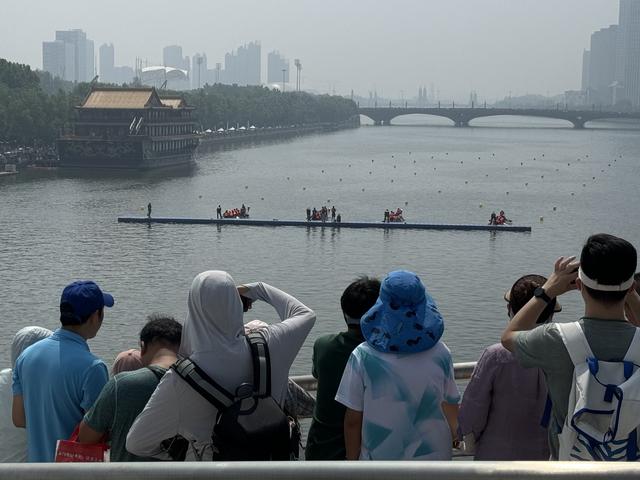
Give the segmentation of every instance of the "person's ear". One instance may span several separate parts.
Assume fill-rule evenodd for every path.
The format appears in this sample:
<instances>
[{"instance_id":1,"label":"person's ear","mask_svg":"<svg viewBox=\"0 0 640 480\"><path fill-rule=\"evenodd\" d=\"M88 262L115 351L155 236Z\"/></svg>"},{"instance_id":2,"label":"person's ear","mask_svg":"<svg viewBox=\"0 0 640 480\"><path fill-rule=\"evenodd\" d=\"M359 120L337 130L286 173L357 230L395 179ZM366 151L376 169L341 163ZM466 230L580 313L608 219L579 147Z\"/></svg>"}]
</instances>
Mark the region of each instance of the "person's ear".
<instances>
[{"instance_id":1,"label":"person's ear","mask_svg":"<svg viewBox=\"0 0 640 480\"><path fill-rule=\"evenodd\" d=\"M144 355L146 352L146 346L145 342L141 340L140 343L140 349L141 355Z\"/></svg>"},{"instance_id":2,"label":"person's ear","mask_svg":"<svg viewBox=\"0 0 640 480\"><path fill-rule=\"evenodd\" d=\"M582 291L583 284L579 278L576 278L575 283L577 290Z\"/></svg>"}]
</instances>

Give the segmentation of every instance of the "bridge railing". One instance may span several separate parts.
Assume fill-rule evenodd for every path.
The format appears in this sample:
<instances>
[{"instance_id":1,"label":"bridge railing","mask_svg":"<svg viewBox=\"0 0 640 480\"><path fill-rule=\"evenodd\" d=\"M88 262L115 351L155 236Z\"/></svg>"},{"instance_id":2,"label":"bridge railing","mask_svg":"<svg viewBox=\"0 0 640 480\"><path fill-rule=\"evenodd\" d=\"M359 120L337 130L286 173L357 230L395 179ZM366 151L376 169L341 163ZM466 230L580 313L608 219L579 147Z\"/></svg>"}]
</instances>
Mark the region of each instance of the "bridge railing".
<instances>
[{"instance_id":1,"label":"bridge railing","mask_svg":"<svg viewBox=\"0 0 640 480\"><path fill-rule=\"evenodd\" d=\"M580 462L454 462L441 461L357 462L328 462L173 462L115 463L7 464L0 465L0 479L23 480L39 480L45 478L49 480L187 480L403 480L423 480L427 479L446 480L636 480L640 471L635 463Z\"/></svg>"},{"instance_id":2,"label":"bridge railing","mask_svg":"<svg viewBox=\"0 0 640 480\"><path fill-rule=\"evenodd\" d=\"M454 368L455 380L462 381L469 380L477 362L465 362L463 363L455 363ZM317 380L311 375L303 375L301 376L294 376L290 378L309 393L315 394L317 387Z\"/></svg>"}]
</instances>

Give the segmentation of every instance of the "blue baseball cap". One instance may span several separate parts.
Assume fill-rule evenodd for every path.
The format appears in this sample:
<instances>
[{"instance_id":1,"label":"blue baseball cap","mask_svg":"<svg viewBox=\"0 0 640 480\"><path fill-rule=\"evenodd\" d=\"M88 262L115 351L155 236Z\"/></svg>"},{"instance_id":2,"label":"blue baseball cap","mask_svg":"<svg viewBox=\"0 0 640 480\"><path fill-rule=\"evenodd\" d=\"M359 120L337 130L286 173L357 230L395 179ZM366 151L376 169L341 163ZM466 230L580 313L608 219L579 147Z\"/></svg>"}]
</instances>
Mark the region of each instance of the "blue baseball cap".
<instances>
[{"instance_id":1,"label":"blue baseball cap","mask_svg":"<svg viewBox=\"0 0 640 480\"><path fill-rule=\"evenodd\" d=\"M64 323L72 323L81 324L85 319L96 311L105 307L112 307L114 304L114 299L112 295L101 290L95 282L91 281L75 281L65 287L62 293L60 302L61 320Z\"/></svg>"},{"instance_id":2,"label":"blue baseball cap","mask_svg":"<svg viewBox=\"0 0 640 480\"><path fill-rule=\"evenodd\" d=\"M441 338L444 330L444 322L435 302L428 292L419 277L413 272L401 270L389 273L382 283L378 300L370 310L365 313L361 319L361 331L367 342L376 350L387 353L415 353L427 350L433 347Z\"/></svg>"}]
</instances>

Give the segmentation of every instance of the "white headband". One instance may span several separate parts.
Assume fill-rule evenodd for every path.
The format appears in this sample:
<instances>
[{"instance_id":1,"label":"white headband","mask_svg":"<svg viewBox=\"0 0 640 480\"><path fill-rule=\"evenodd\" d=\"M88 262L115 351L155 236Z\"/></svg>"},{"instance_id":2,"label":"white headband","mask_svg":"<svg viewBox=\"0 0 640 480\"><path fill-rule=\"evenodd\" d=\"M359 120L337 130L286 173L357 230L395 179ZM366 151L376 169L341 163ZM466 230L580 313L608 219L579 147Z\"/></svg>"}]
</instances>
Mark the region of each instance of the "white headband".
<instances>
[{"instance_id":1,"label":"white headband","mask_svg":"<svg viewBox=\"0 0 640 480\"><path fill-rule=\"evenodd\" d=\"M585 286L594 290L601 291L615 292L628 290L633 285L634 279L633 275L626 281L618 285L611 285L601 284L587 276L581 268L579 270L578 276L581 281Z\"/></svg>"}]
</instances>

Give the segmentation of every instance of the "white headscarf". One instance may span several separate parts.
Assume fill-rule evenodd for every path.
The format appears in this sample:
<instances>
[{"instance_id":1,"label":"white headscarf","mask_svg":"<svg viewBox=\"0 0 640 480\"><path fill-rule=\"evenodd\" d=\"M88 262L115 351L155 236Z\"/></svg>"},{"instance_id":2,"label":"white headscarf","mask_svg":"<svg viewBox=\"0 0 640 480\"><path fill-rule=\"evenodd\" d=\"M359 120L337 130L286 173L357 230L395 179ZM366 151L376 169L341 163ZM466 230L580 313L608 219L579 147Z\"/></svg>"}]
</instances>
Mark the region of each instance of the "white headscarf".
<instances>
[{"instance_id":1,"label":"white headscarf","mask_svg":"<svg viewBox=\"0 0 640 480\"><path fill-rule=\"evenodd\" d=\"M182 334L181 344L179 353L184 356L190 356L195 353L211 351L216 352L218 358L226 352L233 353L246 350L246 343L243 326L243 306L233 278L227 273L223 271L205 271L196 276L191 287L188 300L188 311Z\"/></svg>"},{"instance_id":2,"label":"white headscarf","mask_svg":"<svg viewBox=\"0 0 640 480\"><path fill-rule=\"evenodd\" d=\"M11 347L11 360L12 368L14 368L16 360L25 349L35 343L43 339L47 338L54 333L50 330L45 328L34 326L27 327L24 327L15 334Z\"/></svg>"}]
</instances>

